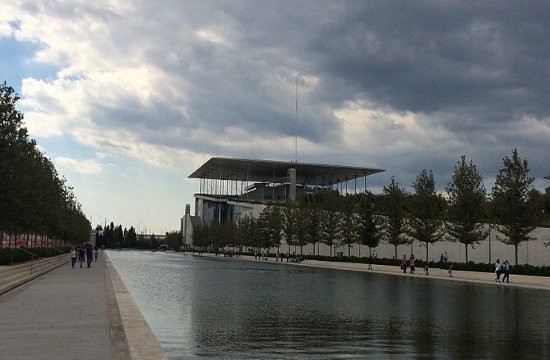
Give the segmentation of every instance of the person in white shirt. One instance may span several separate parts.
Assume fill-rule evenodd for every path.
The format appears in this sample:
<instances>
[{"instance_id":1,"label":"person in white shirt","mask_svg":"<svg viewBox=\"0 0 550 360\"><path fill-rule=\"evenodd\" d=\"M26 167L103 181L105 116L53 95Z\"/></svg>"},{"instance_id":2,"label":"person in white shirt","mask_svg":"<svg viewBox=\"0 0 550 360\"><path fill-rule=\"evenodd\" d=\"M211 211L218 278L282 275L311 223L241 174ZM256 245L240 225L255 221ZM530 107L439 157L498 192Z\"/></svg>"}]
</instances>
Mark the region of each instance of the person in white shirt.
<instances>
[{"instance_id":1,"label":"person in white shirt","mask_svg":"<svg viewBox=\"0 0 550 360\"><path fill-rule=\"evenodd\" d=\"M495 265L495 273L496 275L495 282L500 282L501 268L500 260L498 259L497 258Z\"/></svg>"},{"instance_id":2,"label":"person in white shirt","mask_svg":"<svg viewBox=\"0 0 550 360\"><path fill-rule=\"evenodd\" d=\"M501 267L504 273L504 275L502 279L502 283L503 282L506 280L507 283L509 283L509 274L510 266L508 260L506 259L503 263Z\"/></svg>"}]
</instances>

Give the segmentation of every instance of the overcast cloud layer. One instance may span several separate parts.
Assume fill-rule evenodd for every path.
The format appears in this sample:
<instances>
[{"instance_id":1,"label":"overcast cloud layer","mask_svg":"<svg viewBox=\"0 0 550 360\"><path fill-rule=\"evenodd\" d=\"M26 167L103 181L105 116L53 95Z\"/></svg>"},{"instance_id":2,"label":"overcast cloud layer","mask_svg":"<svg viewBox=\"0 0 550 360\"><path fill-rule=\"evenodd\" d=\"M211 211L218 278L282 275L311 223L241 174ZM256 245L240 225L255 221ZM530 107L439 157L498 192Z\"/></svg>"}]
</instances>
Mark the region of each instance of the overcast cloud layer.
<instances>
[{"instance_id":1,"label":"overcast cloud layer","mask_svg":"<svg viewBox=\"0 0 550 360\"><path fill-rule=\"evenodd\" d=\"M539 1L317 1L117 1L0 1L0 75L19 91L27 128L68 179L84 209L98 219L110 219L128 226L144 222L155 231L179 229L179 217L200 186L186 177L211 156L293 160L297 133L299 161L378 167L388 171L368 178L370 189L378 192L394 174L400 185L408 188L423 168L433 171L438 189L445 188L461 155L474 162L490 188L505 156L510 156L513 148L526 158L541 190L549 184L542 177L550 173L547 154L550 141L550 3Z\"/></svg>"}]
</instances>

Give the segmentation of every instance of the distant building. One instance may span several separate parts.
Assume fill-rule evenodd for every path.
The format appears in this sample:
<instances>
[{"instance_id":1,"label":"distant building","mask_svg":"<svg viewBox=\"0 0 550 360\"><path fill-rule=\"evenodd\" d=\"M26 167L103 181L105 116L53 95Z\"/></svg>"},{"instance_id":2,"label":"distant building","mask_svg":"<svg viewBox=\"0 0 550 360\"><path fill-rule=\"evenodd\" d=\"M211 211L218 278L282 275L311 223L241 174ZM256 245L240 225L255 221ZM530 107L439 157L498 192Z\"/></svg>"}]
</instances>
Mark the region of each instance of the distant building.
<instances>
[{"instance_id":1,"label":"distant building","mask_svg":"<svg viewBox=\"0 0 550 360\"><path fill-rule=\"evenodd\" d=\"M268 203L291 201L295 201L305 194L330 189L337 190L341 193L355 193L366 189L366 176L385 171L381 169L349 166L261 160L257 160L215 157L209 160L188 177L200 180L199 193L195 194L195 214L191 217L190 210L190 204L186 206L185 216L182 220L182 231L184 239L184 248L192 244L192 228L200 224L208 224L215 220L222 222L237 222L240 217L250 215L257 218Z\"/></svg>"}]
</instances>

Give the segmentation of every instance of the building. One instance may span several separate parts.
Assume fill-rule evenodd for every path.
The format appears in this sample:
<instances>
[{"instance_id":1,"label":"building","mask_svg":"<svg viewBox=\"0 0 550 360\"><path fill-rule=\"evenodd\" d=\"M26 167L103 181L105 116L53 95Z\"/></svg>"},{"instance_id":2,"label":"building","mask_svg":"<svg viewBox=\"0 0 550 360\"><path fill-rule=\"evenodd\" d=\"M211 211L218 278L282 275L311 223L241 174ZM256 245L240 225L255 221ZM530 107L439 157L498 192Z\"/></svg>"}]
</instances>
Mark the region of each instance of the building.
<instances>
[{"instance_id":1,"label":"building","mask_svg":"<svg viewBox=\"0 0 550 360\"><path fill-rule=\"evenodd\" d=\"M349 166L262 160L257 160L215 157L208 161L191 174L189 178L199 179L199 193L195 194L195 213L191 217L189 204L186 208L186 213L182 221L182 231L184 235L184 248L191 244L192 227L198 224L208 224L215 220L222 222L236 222L240 217L249 215L257 217L269 203L293 201L308 193L331 189L337 190L341 193L353 193L366 190L366 176L385 171L381 169Z\"/></svg>"}]
</instances>

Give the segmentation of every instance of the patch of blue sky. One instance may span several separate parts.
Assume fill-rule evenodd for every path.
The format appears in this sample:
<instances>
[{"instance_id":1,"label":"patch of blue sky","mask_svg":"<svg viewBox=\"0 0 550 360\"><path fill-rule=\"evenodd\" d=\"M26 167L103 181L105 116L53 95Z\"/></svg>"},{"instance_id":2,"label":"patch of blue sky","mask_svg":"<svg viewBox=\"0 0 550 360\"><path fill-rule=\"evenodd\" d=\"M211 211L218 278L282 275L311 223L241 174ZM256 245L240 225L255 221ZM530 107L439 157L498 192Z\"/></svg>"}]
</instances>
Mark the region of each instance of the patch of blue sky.
<instances>
[{"instance_id":1,"label":"patch of blue sky","mask_svg":"<svg viewBox=\"0 0 550 360\"><path fill-rule=\"evenodd\" d=\"M98 150L88 146L83 145L80 143L69 137L64 135L62 140L58 137L39 138L34 134L30 133L30 137L36 139L38 145L48 158L54 158L60 156L66 157L70 153L72 158L77 161L82 161L90 159L96 159Z\"/></svg>"},{"instance_id":2,"label":"patch of blue sky","mask_svg":"<svg viewBox=\"0 0 550 360\"><path fill-rule=\"evenodd\" d=\"M60 66L36 62L34 59L35 52L41 48L41 44L30 42L21 42L12 37L0 37L0 81L5 82L14 88L19 95L21 92L22 80L26 78L44 79L46 80L54 78Z\"/></svg>"}]
</instances>

